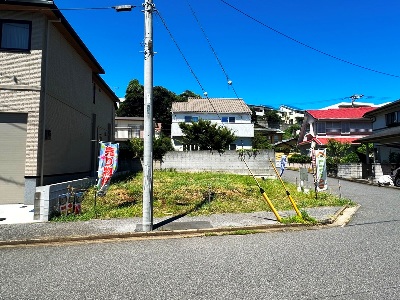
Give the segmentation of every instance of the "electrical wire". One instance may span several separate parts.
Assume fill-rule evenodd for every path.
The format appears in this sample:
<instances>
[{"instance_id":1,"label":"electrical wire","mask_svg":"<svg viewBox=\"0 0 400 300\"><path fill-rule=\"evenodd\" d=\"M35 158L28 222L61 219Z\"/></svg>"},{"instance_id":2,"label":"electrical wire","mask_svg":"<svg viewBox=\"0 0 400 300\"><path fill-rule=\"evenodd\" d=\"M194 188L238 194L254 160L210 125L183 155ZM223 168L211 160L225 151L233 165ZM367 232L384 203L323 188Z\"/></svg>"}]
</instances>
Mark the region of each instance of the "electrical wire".
<instances>
[{"instance_id":1,"label":"electrical wire","mask_svg":"<svg viewBox=\"0 0 400 300\"><path fill-rule=\"evenodd\" d=\"M222 119L218 113L212 102L208 96L208 94L201 83L198 77L195 73L177 42L167 25L164 18L163 18L158 10L157 9L156 13L160 19L166 29L172 40L175 45L180 53L185 62L201 89L203 93L203 94L208 100L212 108L216 113L218 118L222 121Z\"/></svg>"},{"instance_id":2,"label":"electrical wire","mask_svg":"<svg viewBox=\"0 0 400 300\"><path fill-rule=\"evenodd\" d=\"M280 31L279 31L255 18L244 12L238 8L228 3L224 0L219 0L223 3L240 13L252 20L267 28L272 31L292 41L312 50L319 53L334 59L353 66L356 67L369 71L388 76L398 78L400 78L400 76L398 75L388 73L380 71L367 67L346 60L333 55L306 44Z\"/></svg>"},{"instance_id":3,"label":"electrical wire","mask_svg":"<svg viewBox=\"0 0 400 300\"><path fill-rule=\"evenodd\" d=\"M214 55L224 74L226 78L228 85L229 85L233 88L232 89L236 96L236 98L240 99L234 88L230 79L222 64L222 63L213 47L205 31L196 15L195 11L194 10L190 4L188 0L187 1L187 3L191 11L193 16L202 32L210 48Z\"/></svg>"},{"instance_id":4,"label":"electrical wire","mask_svg":"<svg viewBox=\"0 0 400 300\"><path fill-rule=\"evenodd\" d=\"M46 8L48 7L40 8L27 8L24 10L31 11L64 11L83 10L105 10L114 9L117 7L115 6L111 6L109 7L93 7L83 8L85 7L79 8ZM136 6L132 6L132 8L134 7Z\"/></svg>"}]
</instances>

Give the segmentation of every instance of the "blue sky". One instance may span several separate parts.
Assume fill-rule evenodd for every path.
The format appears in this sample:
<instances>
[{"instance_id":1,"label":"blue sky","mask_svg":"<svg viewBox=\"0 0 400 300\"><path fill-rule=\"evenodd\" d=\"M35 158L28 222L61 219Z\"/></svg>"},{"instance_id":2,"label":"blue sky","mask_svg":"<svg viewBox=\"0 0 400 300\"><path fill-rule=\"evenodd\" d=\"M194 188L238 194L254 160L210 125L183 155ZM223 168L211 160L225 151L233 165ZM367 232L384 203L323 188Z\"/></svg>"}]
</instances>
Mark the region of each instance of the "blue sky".
<instances>
[{"instance_id":1,"label":"blue sky","mask_svg":"<svg viewBox=\"0 0 400 300\"><path fill-rule=\"evenodd\" d=\"M308 109L316 109L349 99L341 99L356 94L366 95L362 101L378 104L400 99L400 58L399 54L400 0L340 0L332 1L308 0L225 0L229 5L220 0L153 0L159 14L154 14L154 49L157 53L154 58L154 85L162 86L178 94L186 90L202 95L203 91L170 36L159 16L163 19L200 83L210 98L236 98L235 93L248 104L267 105L277 108L282 104ZM104 79L119 97L124 97L129 80L137 79L143 84L143 52L144 17L141 4L145 1L103 0L54 0L58 8L98 8L126 4L137 5L131 12L116 12L112 9L67 10L61 11L105 70ZM225 76L203 33L202 28L233 85L229 86ZM197 22L190 8L191 6L201 26Z\"/></svg>"}]
</instances>

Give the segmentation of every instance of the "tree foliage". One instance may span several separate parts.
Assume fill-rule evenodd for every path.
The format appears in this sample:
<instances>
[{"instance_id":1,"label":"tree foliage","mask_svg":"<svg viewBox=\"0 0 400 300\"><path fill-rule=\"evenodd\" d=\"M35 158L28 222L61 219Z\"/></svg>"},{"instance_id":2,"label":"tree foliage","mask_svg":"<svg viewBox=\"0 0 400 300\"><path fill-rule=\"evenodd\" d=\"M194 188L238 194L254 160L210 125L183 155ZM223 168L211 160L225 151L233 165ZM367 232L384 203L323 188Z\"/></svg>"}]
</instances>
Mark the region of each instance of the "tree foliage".
<instances>
[{"instance_id":1,"label":"tree foliage","mask_svg":"<svg viewBox=\"0 0 400 300\"><path fill-rule=\"evenodd\" d=\"M143 94L144 96L144 89L137 79L133 79L135 80L130 81L127 88L125 97L125 101L120 104L120 106L116 112L117 116L124 117L143 117L144 99Z\"/></svg>"},{"instance_id":2,"label":"tree foliage","mask_svg":"<svg viewBox=\"0 0 400 300\"><path fill-rule=\"evenodd\" d=\"M295 153L288 158L288 162L291 163L303 163L301 164L311 163L311 157L306 155L298 154L300 153Z\"/></svg>"},{"instance_id":3,"label":"tree foliage","mask_svg":"<svg viewBox=\"0 0 400 300\"><path fill-rule=\"evenodd\" d=\"M194 93L194 92L187 90L186 89L183 93L178 96L178 100L177 101L183 102L187 102L188 100L188 98L201 98L201 96L197 94Z\"/></svg>"},{"instance_id":4,"label":"tree foliage","mask_svg":"<svg viewBox=\"0 0 400 300\"><path fill-rule=\"evenodd\" d=\"M201 118L198 122L186 123L180 123L179 125L184 135L183 139L183 143L198 146L200 150L215 150L221 153L225 151L232 142L236 140L236 137L232 131L227 128L223 126L219 126L215 123L213 124L208 120L201 120Z\"/></svg>"},{"instance_id":5,"label":"tree foliage","mask_svg":"<svg viewBox=\"0 0 400 300\"><path fill-rule=\"evenodd\" d=\"M268 124L280 124L281 122L281 118L277 110L266 110L264 114L268 122Z\"/></svg>"},{"instance_id":6,"label":"tree foliage","mask_svg":"<svg viewBox=\"0 0 400 300\"><path fill-rule=\"evenodd\" d=\"M342 143L334 139L329 139L327 145L327 166L329 170L337 171L338 167L338 164L343 163L349 163L360 162L359 157L355 153L350 151L352 145L348 142Z\"/></svg>"},{"instance_id":7,"label":"tree foliage","mask_svg":"<svg viewBox=\"0 0 400 300\"><path fill-rule=\"evenodd\" d=\"M258 120L256 112L254 108L252 106L250 109L252 113L251 116L251 123L257 124L258 122Z\"/></svg>"},{"instance_id":8,"label":"tree foliage","mask_svg":"<svg viewBox=\"0 0 400 300\"><path fill-rule=\"evenodd\" d=\"M153 89L153 117L157 123L162 123L162 132L167 135L169 135L171 126L172 119L171 112L172 102L178 102L187 101L188 97L200 97L200 96L188 90L184 91L182 94L178 95L161 86L155 86ZM144 117L144 88L137 79L135 79L130 81L127 88L124 102L122 102L116 114L121 117Z\"/></svg>"},{"instance_id":9,"label":"tree foliage","mask_svg":"<svg viewBox=\"0 0 400 300\"><path fill-rule=\"evenodd\" d=\"M153 158L157 160L162 160L165 154L170 151L174 151L174 150L171 139L169 137L162 135L158 138L154 139L153 144Z\"/></svg>"},{"instance_id":10,"label":"tree foliage","mask_svg":"<svg viewBox=\"0 0 400 300\"><path fill-rule=\"evenodd\" d=\"M158 138L154 138L153 141L153 159L160 160L161 160L168 151L174 151L174 149L172 145L171 139L168 137L162 135ZM130 149L133 154L133 157L137 157L142 158L144 153L144 143L143 139L139 138L132 138L129 142Z\"/></svg>"},{"instance_id":11,"label":"tree foliage","mask_svg":"<svg viewBox=\"0 0 400 300\"><path fill-rule=\"evenodd\" d=\"M144 149L144 143L143 139L139 138L133 138L129 140L129 145L134 158L141 158L143 157Z\"/></svg>"},{"instance_id":12,"label":"tree foliage","mask_svg":"<svg viewBox=\"0 0 400 300\"><path fill-rule=\"evenodd\" d=\"M287 139L296 138L300 135L296 133L301 128L299 124L294 124L288 127L288 128L284 130L283 139Z\"/></svg>"},{"instance_id":13,"label":"tree foliage","mask_svg":"<svg viewBox=\"0 0 400 300\"><path fill-rule=\"evenodd\" d=\"M254 135L254 137L252 143L252 148L255 149L272 149L272 146L269 140L266 136L259 132L255 132Z\"/></svg>"},{"instance_id":14,"label":"tree foliage","mask_svg":"<svg viewBox=\"0 0 400 300\"><path fill-rule=\"evenodd\" d=\"M153 88L153 109L154 117L156 121L162 123L162 132L169 135L170 133L172 118L171 112L172 102L178 101L178 96L174 93L161 86L157 86Z\"/></svg>"}]
</instances>

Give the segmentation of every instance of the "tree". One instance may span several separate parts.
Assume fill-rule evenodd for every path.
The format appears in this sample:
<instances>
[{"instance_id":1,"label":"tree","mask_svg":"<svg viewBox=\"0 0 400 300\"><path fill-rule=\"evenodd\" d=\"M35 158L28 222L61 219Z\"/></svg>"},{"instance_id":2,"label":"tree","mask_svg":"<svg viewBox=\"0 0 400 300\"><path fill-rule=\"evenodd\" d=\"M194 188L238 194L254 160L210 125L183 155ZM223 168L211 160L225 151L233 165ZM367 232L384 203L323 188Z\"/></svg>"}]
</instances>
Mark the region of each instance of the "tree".
<instances>
[{"instance_id":1,"label":"tree","mask_svg":"<svg viewBox=\"0 0 400 300\"><path fill-rule=\"evenodd\" d=\"M342 143L334 139L329 139L327 145L327 166L328 170L332 170L337 172L338 168L338 164L342 162L343 158L347 155L350 149L351 145L349 142Z\"/></svg>"},{"instance_id":2,"label":"tree","mask_svg":"<svg viewBox=\"0 0 400 300\"><path fill-rule=\"evenodd\" d=\"M208 120L204 120L200 119L198 122L186 123L180 123L179 125L184 135L183 139L183 143L198 146L200 150L215 150L222 154L232 142L236 140L236 137L232 131L227 128L223 126L219 126L215 123L213 124Z\"/></svg>"},{"instance_id":3,"label":"tree","mask_svg":"<svg viewBox=\"0 0 400 300\"><path fill-rule=\"evenodd\" d=\"M130 81L127 88L125 97L125 101L120 104L120 106L116 112L117 116L122 117L143 117L143 112L144 104L143 99L144 89L143 85L141 85L137 79L133 79L135 80Z\"/></svg>"},{"instance_id":4,"label":"tree","mask_svg":"<svg viewBox=\"0 0 400 300\"><path fill-rule=\"evenodd\" d=\"M270 127L274 127L278 126L281 122L282 121L280 116L278 112L275 110L266 110L264 114L268 122L268 126Z\"/></svg>"},{"instance_id":5,"label":"tree","mask_svg":"<svg viewBox=\"0 0 400 300\"><path fill-rule=\"evenodd\" d=\"M255 109L251 107L250 109L252 113L251 118L251 123L257 124L258 122L257 114L256 113Z\"/></svg>"},{"instance_id":6,"label":"tree","mask_svg":"<svg viewBox=\"0 0 400 300\"><path fill-rule=\"evenodd\" d=\"M289 139L298 137L297 131L300 130L300 125L298 124L294 124L288 127L288 128L284 130L283 139Z\"/></svg>"},{"instance_id":7,"label":"tree","mask_svg":"<svg viewBox=\"0 0 400 300\"><path fill-rule=\"evenodd\" d=\"M154 138L153 141L153 159L160 160L162 160L163 156L169 151L174 151L174 149L172 145L171 139L168 137L162 135L158 138ZM141 158L143 157L144 149L144 144L143 139L139 138L132 138L129 142L130 149L133 154L133 157L137 157Z\"/></svg>"},{"instance_id":8,"label":"tree","mask_svg":"<svg viewBox=\"0 0 400 300\"><path fill-rule=\"evenodd\" d=\"M201 98L201 96L194 93L194 92L187 90L186 90L178 96L178 101L183 102L187 102L188 100L188 98Z\"/></svg>"},{"instance_id":9,"label":"tree","mask_svg":"<svg viewBox=\"0 0 400 300\"><path fill-rule=\"evenodd\" d=\"M157 160L162 160L165 154L170 151L174 151L174 150L171 139L169 137L162 135L158 138L154 139L153 144L153 158Z\"/></svg>"},{"instance_id":10,"label":"tree","mask_svg":"<svg viewBox=\"0 0 400 300\"><path fill-rule=\"evenodd\" d=\"M144 149L144 143L143 139L139 138L133 138L129 140L129 146L133 155L133 157L137 158L137 157L141 158L143 157Z\"/></svg>"},{"instance_id":11,"label":"tree","mask_svg":"<svg viewBox=\"0 0 400 300\"><path fill-rule=\"evenodd\" d=\"M178 100L178 96L174 93L161 86L157 86L153 88L153 111L156 122L162 123L162 132L166 135L170 135L171 128L172 118L171 112L172 102L176 102Z\"/></svg>"},{"instance_id":12,"label":"tree","mask_svg":"<svg viewBox=\"0 0 400 300\"><path fill-rule=\"evenodd\" d=\"M272 149L272 146L269 140L266 136L259 132L255 132L254 135L254 137L252 143L252 148L255 149Z\"/></svg>"},{"instance_id":13,"label":"tree","mask_svg":"<svg viewBox=\"0 0 400 300\"><path fill-rule=\"evenodd\" d=\"M171 126L172 119L171 112L172 102L178 102L187 101L187 97L201 97L190 91L188 89L179 96L165 88L160 86L155 86L153 89L153 117L157 123L162 123L162 131L165 135L169 135ZM121 117L144 117L144 88L137 79L135 79L130 81L127 88L124 102L122 102L116 114Z\"/></svg>"}]
</instances>

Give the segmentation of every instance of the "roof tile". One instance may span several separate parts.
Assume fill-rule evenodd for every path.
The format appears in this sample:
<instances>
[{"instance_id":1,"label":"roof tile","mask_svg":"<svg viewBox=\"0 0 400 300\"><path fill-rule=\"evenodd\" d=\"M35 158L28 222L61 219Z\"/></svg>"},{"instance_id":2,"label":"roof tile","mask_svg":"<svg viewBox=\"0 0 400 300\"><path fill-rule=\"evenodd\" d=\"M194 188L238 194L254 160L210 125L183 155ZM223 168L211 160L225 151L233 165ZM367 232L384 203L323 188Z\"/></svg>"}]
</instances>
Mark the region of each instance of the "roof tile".
<instances>
[{"instance_id":1,"label":"roof tile","mask_svg":"<svg viewBox=\"0 0 400 300\"><path fill-rule=\"evenodd\" d=\"M249 108L242 99L234 98L189 98L187 102L173 102L171 110L173 113L182 112L187 112L210 113L247 113L251 114L251 110Z\"/></svg>"},{"instance_id":2,"label":"roof tile","mask_svg":"<svg viewBox=\"0 0 400 300\"><path fill-rule=\"evenodd\" d=\"M310 115L316 119L359 119L363 118L363 115L368 112L373 110L377 108L375 107L359 107L355 108L345 108L318 110L307 110L307 111Z\"/></svg>"}]
</instances>

